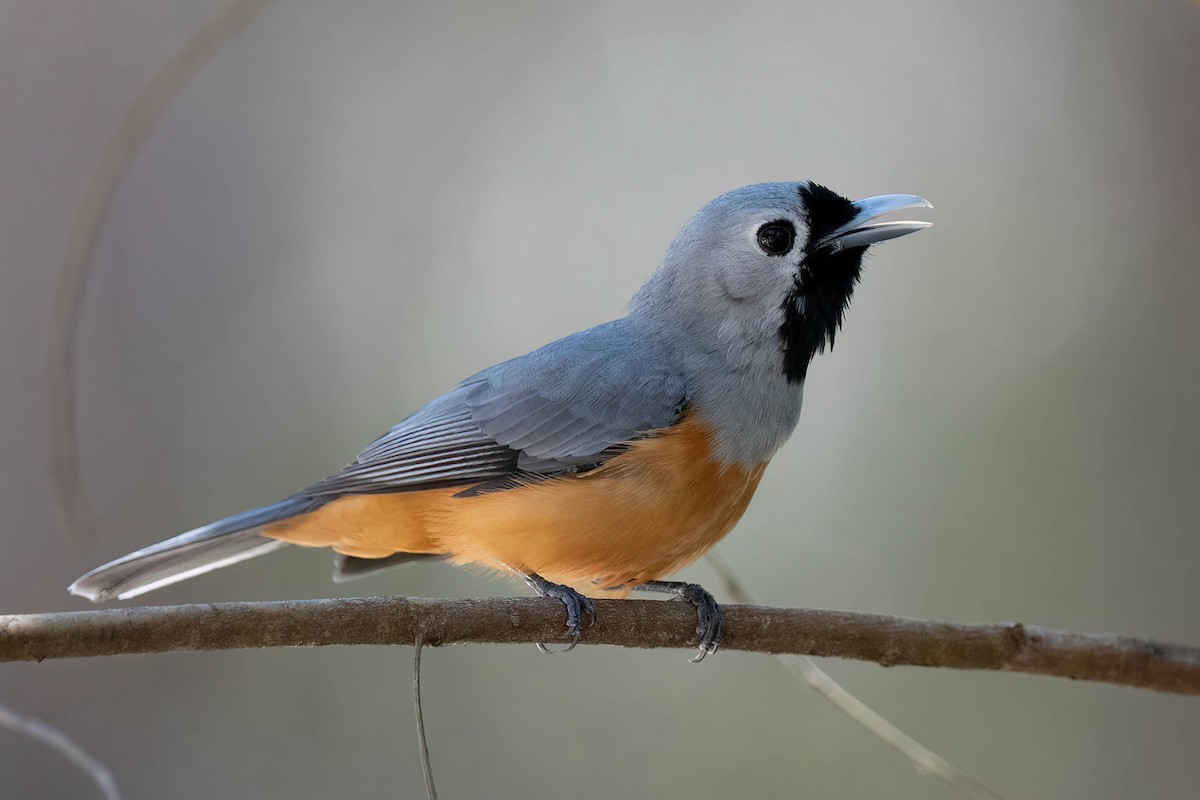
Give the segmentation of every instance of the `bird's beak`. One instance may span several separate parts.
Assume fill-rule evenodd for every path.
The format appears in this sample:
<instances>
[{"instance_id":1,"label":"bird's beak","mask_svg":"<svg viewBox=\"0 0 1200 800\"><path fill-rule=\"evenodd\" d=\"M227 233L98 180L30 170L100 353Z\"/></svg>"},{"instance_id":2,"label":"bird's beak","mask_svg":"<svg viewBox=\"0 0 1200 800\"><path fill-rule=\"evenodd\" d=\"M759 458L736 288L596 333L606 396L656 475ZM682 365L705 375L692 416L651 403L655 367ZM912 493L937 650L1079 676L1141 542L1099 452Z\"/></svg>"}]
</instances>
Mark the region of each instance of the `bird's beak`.
<instances>
[{"instance_id":1,"label":"bird's beak","mask_svg":"<svg viewBox=\"0 0 1200 800\"><path fill-rule=\"evenodd\" d=\"M860 212L850 221L818 240L814 249L836 252L847 248L863 247L919 231L931 226L931 222L919 221L893 221L872 223L871 221L883 215L908 208L933 208L929 201L914 195L895 194L877 196L854 201L854 205Z\"/></svg>"}]
</instances>

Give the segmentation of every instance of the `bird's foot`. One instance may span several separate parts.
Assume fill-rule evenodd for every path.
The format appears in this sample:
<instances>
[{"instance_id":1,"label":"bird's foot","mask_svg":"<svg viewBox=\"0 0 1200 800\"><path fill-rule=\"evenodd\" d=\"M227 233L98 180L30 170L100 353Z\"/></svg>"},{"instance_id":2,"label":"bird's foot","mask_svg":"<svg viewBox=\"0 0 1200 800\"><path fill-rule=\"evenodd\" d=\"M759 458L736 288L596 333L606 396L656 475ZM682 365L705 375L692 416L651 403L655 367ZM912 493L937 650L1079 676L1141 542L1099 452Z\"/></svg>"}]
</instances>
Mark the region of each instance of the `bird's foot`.
<instances>
[{"instance_id":1,"label":"bird's foot","mask_svg":"<svg viewBox=\"0 0 1200 800\"><path fill-rule=\"evenodd\" d=\"M595 625L596 613L591 600L570 587L550 582L535 573L524 574L525 581L539 596L557 599L566 606L566 635L573 640L562 652L570 652L580 640L583 624L583 617L585 613L590 619L588 626ZM549 649L541 642L536 645L540 651L548 654L556 652Z\"/></svg>"},{"instance_id":2,"label":"bird's foot","mask_svg":"<svg viewBox=\"0 0 1200 800\"><path fill-rule=\"evenodd\" d=\"M706 655L716 652L722 641L722 611L712 594L699 585L684 582L666 581L650 581L634 587L639 590L674 594L676 599L690 602L697 610L697 620L696 637L688 642L697 646L701 652L690 661L697 663L703 660Z\"/></svg>"}]
</instances>

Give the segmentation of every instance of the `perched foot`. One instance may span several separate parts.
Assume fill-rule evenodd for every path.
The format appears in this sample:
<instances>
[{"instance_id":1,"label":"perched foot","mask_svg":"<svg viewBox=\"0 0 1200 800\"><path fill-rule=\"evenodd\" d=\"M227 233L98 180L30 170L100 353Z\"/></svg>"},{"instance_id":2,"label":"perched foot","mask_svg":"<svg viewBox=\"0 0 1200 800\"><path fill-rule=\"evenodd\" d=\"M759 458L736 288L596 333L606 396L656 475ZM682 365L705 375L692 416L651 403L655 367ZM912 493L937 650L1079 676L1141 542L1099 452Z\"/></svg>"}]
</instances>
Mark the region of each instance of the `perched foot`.
<instances>
[{"instance_id":1,"label":"perched foot","mask_svg":"<svg viewBox=\"0 0 1200 800\"><path fill-rule=\"evenodd\" d=\"M572 642L563 652L570 652L577 644L581 636L583 614L587 614L590 618L588 625L593 625L597 617L591 600L568 586L550 582L535 573L524 574L525 581L539 596L559 599L566 608L566 620L567 636L572 637ZM540 642L537 649L545 653L553 653Z\"/></svg>"},{"instance_id":2,"label":"perched foot","mask_svg":"<svg viewBox=\"0 0 1200 800\"><path fill-rule=\"evenodd\" d=\"M645 591L668 593L675 595L677 599L689 602L696 607L698 619L695 638L688 643L698 645L700 653L691 660L696 663L703 660L705 656L716 651L722 642L722 615L720 607L711 594L699 585L690 583L669 581L652 581L638 585L635 589Z\"/></svg>"}]
</instances>

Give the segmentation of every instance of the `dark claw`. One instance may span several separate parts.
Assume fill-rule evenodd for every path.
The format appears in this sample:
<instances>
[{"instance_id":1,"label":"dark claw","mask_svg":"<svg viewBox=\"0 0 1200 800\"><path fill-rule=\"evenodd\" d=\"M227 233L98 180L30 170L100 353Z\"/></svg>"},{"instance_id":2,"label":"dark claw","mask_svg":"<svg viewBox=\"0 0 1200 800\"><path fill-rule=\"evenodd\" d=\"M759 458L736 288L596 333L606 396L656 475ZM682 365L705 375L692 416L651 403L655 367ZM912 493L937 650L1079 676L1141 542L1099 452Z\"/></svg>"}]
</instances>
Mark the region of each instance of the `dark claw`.
<instances>
[{"instance_id":1,"label":"dark claw","mask_svg":"<svg viewBox=\"0 0 1200 800\"><path fill-rule=\"evenodd\" d=\"M692 659L693 663L701 662L706 655L716 652L722 642L722 613L719 605L711 594L700 586L695 584L686 584L677 595L679 599L690 602L696 607L698 620L696 631L696 638L688 642L698 646L700 653Z\"/></svg>"},{"instance_id":2,"label":"dark claw","mask_svg":"<svg viewBox=\"0 0 1200 800\"><path fill-rule=\"evenodd\" d=\"M539 596L557 599L566 606L566 635L572 639L571 643L563 652L570 652L580 640L582 631L584 613L589 617L588 627L595 625L596 614L592 600L567 586L550 582L535 573L531 573L525 576L526 582ZM537 648L544 653L554 653L543 644L539 643Z\"/></svg>"},{"instance_id":3,"label":"dark claw","mask_svg":"<svg viewBox=\"0 0 1200 800\"><path fill-rule=\"evenodd\" d=\"M703 660L705 656L716 651L720 646L722 639L722 613L719 605L710 593L697 584L665 581L650 581L635 587L640 590L675 594L675 598L689 602L697 609L697 620L696 637L688 642L699 647L700 653L691 660L696 663Z\"/></svg>"}]
</instances>

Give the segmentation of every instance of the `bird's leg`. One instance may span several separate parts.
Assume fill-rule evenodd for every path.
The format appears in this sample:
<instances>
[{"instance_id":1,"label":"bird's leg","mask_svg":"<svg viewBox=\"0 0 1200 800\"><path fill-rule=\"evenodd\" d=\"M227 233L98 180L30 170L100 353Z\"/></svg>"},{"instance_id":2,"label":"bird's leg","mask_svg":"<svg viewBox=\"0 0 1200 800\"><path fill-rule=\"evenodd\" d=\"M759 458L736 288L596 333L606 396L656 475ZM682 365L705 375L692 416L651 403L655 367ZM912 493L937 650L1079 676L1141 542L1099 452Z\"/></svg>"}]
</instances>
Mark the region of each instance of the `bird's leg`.
<instances>
[{"instance_id":1,"label":"bird's leg","mask_svg":"<svg viewBox=\"0 0 1200 800\"><path fill-rule=\"evenodd\" d=\"M570 652L580 640L583 614L590 616L589 626L594 624L596 619L595 609L591 600L570 587L560 584L552 583L534 572L521 572L526 582L539 596L554 598L562 602L566 608L566 621L567 635L572 638L572 642L563 652ZM538 643L538 649L543 652L550 653L544 644Z\"/></svg>"},{"instance_id":2,"label":"bird's leg","mask_svg":"<svg viewBox=\"0 0 1200 800\"><path fill-rule=\"evenodd\" d=\"M706 655L716 651L722 640L722 612L713 595L697 584L675 581L651 581L636 585L635 590L673 594L678 599L689 602L697 608L698 621L695 638L689 642L698 646L700 653L691 660L699 663Z\"/></svg>"}]
</instances>

